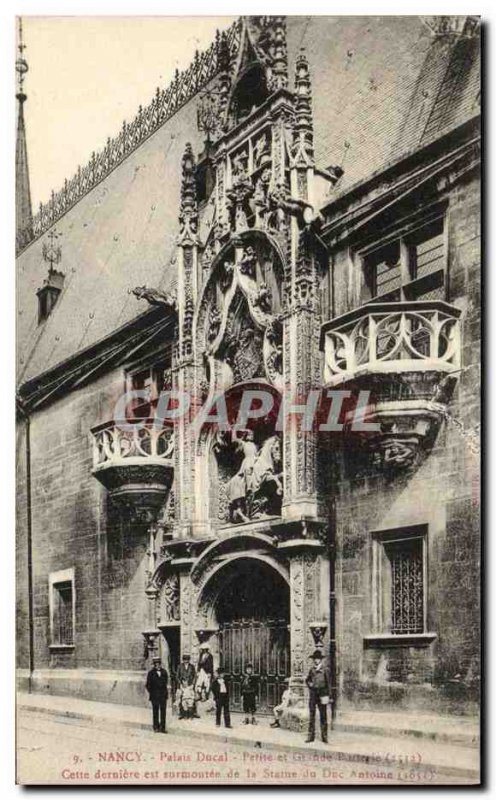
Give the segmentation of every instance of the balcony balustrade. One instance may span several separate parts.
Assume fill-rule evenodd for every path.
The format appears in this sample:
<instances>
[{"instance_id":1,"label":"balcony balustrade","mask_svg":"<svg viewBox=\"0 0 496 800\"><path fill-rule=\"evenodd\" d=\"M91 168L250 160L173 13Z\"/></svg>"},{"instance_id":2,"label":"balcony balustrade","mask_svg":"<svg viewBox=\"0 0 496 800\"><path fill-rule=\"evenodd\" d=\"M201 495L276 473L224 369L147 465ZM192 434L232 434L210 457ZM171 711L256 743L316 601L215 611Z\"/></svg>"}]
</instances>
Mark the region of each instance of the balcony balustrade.
<instances>
[{"instance_id":1,"label":"balcony balustrade","mask_svg":"<svg viewBox=\"0 0 496 800\"><path fill-rule=\"evenodd\" d=\"M173 428L160 426L150 420L139 420L134 424L128 421L112 421L96 427L92 429L93 445L93 474L109 491L112 498L137 508L157 509L162 505L166 498L172 482L173 470L174 434Z\"/></svg>"},{"instance_id":2,"label":"balcony balustrade","mask_svg":"<svg viewBox=\"0 0 496 800\"><path fill-rule=\"evenodd\" d=\"M445 413L460 366L461 348L460 315L461 310L443 301L415 301L396 303L370 303L332 320L322 326L321 347L325 350L324 382L327 387L370 391L369 405L365 413L368 421L378 423L381 431L368 437L368 442L383 466L410 466L417 462L421 449L432 443L441 420Z\"/></svg>"},{"instance_id":3,"label":"balcony balustrade","mask_svg":"<svg viewBox=\"0 0 496 800\"><path fill-rule=\"evenodd\" d=\"M365 373L379 373L435 370L450 372L459 368L460 350L460 310L442 301L369 304L326 323L322 330L325 343L325 367L324 380L326 384L336 385Z\"/></svg>"}]
</instances>

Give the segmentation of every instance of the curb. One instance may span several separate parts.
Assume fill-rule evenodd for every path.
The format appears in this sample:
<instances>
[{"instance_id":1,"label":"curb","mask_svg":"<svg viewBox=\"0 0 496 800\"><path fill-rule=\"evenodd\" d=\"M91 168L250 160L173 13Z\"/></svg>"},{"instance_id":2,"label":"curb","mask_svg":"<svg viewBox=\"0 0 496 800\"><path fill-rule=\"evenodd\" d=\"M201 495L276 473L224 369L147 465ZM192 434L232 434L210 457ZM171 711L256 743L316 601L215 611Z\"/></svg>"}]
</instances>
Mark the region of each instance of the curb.
<instances>
[{"instance_id":1,"label":"curb","mask_svg":"<svg viewBox=\"0 0 496 800\"><path fill-rule=\"evenodd\" d=\"M457 734L442 732L429 732L424 730L412 728L387 728L380 726L355 724L351 722L341 722L337 721L333 729L338 732L382 736L421 739L427 742L433 742L445 744L450 744L478 749L480 745L480 737L475 735L461 733Z\"/></svg>"},{"instance_id":2,"label":"curb","mask_svg":"<svg viewBox=\"0 0 496 800\"><path fill-rule=\"evenodd\" d=\"M279 751L290 751L310 753L320 755L331 752L335 761L356 761L357 765L393 768L398 765L386 757L382 758L375 754L351 752L344 750L330 750L324 747L304 747L274 742L265 743L272 749ZM101 727L117 723L127 728L146 731L152 735L149 723L124 719L111 720L97 714L73 711L62 711L20 702L16 708L52 716L99 723ZM216 731L212 731L178 728L170 723L167 728L167 732L183 738L205 738L228 744L242 745L248 747L254 747L257 743L252 740L236 735L226 735ZM422 762L421 769L427 771L439 771L442 775L473 779L478 783L480 779L479 771L471 768L459 767L455 765L445 766ZM418 764L412 767L417 768Z\"/></svg>"}]
</instances>

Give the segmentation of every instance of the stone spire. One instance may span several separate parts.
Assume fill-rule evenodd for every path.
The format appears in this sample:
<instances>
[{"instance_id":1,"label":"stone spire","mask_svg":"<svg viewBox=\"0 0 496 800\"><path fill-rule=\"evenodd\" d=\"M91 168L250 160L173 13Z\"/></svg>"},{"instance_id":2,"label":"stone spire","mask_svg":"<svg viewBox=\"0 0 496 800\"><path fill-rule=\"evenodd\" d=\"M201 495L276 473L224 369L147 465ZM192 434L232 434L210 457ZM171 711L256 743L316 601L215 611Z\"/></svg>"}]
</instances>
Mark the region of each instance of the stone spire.
<instances>
[{"instance_id":1,"label":"stone spire","mask_svg":"<svg viewBox=\"0 0 496 800\"><path fill-rule=\"evenodd\" d=\"M16 250L20 249L30 242L33 237L33 226L27 150L24 115L24 103L28 97L23 90L24 79L28 69L28 64L23 56L24 46L22 32L22 19L19 17L19 42L18 46L19 56L16 62L16 70L18 77L18 89L16 96L18 103L18 115L16 149Z\"/></svg>"}]
</instances>

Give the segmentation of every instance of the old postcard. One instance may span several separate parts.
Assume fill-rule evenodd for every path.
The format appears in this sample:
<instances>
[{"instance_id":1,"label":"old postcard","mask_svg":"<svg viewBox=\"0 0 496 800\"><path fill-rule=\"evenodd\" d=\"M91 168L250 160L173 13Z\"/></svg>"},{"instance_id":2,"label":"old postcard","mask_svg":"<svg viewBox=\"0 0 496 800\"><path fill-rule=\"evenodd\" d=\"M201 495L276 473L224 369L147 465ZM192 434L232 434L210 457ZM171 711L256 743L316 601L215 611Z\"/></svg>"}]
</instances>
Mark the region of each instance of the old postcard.
<instances>
[{"instance_id":1,"label":"old postcard","mask_svg":"<svg viewBox=\"0 0 496 800\"><path fill-rule=\"evenodd\" d=\"M480 377L480 18L470 16L26 17L16 20L17 542L17 779L20 784L101 785L479 785L480 600L479 443Z\"/></svg>"}]
</instances>

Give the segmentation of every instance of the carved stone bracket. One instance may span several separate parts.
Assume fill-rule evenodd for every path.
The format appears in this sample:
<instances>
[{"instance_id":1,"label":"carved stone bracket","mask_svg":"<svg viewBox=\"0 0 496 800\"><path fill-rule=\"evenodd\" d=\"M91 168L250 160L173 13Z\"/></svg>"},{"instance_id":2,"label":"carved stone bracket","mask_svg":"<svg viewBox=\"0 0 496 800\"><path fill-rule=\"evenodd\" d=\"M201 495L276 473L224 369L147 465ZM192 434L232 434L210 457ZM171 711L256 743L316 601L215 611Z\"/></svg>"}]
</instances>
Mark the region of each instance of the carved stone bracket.
<instances>
[{"instance_id":1,"label":"carved stone bracket","mask_svg":"<svg viewBox=\"0 0 496 800\"><path fill-rule=\"evenodd\" d=\"M324 641L325 635L327 631L328 626L326 622L312 622L309 626L313 639L316 648L321 650L324 646Z\"/></svg>"},{"instance_id":2,"label":"carved stone bracket","mask_svg":"<svg viewBox=\"0 0 496 800\"><path fill-rule=\"evenodd\" d=\"M320 548L324 547L328 545L329 531L328 523L323 519L307 518L303 517L302 519L274 523L272 529L278 543L278 548L283 550L286 546L290 551L295 551L296 545L304 549L309 547Z\"/></svg>"}]
</instances>

